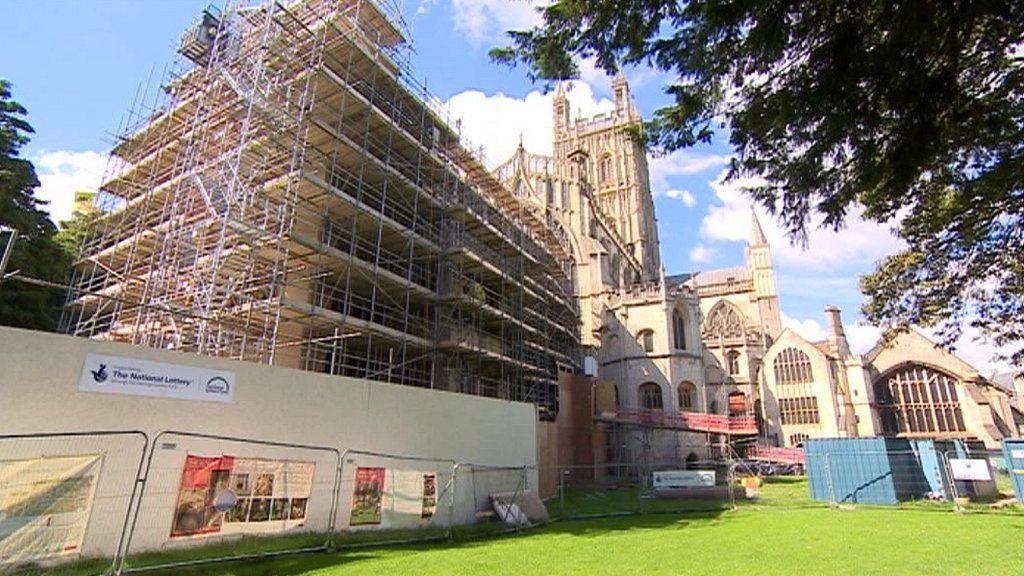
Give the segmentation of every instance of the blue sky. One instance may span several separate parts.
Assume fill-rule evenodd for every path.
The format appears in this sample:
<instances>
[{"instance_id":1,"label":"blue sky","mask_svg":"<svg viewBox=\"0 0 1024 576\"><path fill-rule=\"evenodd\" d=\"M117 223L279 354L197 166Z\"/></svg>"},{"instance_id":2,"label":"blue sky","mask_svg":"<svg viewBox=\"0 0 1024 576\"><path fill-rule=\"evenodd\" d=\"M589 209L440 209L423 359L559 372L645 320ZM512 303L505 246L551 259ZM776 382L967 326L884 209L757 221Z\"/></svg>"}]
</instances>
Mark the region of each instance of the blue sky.
<instances>
[{"instance_id":1,"label":"blue sky","mask_svg":"<svg viewBox=\"0 0 1024 576\"><path fill-rule=\"evenodd\" d=\"M210 1L206 0L0 0L0 11L8 22L18 22L0 35L0 77L12 81L15 98L27 108L36 133L24 153L36 163L44 187L40 195L50 200L55 219L66 217L74 189L96 188L105 168L105 153L138 94L155 90L167 66L173 62L177 39ZM503 0L405 0L402 10L411 39L410 61L416 76L462 120L463 134L484 148L491 163L504 159L521 137L530 150L545 153L550 145L550 95L528 82L522 69L511 70L489 63L487 49L502 42L502 30L530 25L537 18L527 2ZM732 150L721 136L713 143L650 161L663 259L667 274L739 265L749 230L749 203L738 189L743 182L723 183L720 176ZM812 339L822 338L825 304L840 306L854 348L864 352L874 341L877 331L858 322L862 298L857 289L857 278L899 245L886 226L853 220L842 233L814 232L807 251L790 245L773 219L758 211L771 242L785 324ZM609 79L584 62L582 79L569 94L574 108L584 115L608 108ZM627 70L636 103L643 114L648 115L666 100L661 91L665 78L649 69ZM969 337L960 342L959 353L987 375L995 365L989 363L992 348Z\"/></svg>"}]
</instances>

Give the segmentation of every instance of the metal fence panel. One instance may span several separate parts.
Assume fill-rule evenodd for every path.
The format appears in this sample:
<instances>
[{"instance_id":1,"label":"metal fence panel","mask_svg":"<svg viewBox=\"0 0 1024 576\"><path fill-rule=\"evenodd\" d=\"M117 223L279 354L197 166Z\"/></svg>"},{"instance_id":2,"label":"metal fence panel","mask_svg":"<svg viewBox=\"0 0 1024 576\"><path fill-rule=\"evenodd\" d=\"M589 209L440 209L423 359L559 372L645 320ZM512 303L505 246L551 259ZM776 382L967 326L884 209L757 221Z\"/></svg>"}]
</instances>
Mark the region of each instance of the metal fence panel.
<instances>
[{"instance_id":1,"label":"metal fence panel","mask_svg":"<svg viewBox=\"0 0 1024 576\"><path fill-rule=\"evenodd\" d=\"M455 520L453 513L455 497L456 463L452 460L405 456L350 449L343 453L340 471L337 519L339 534L336 544L343 547L384 541L429 539L450 536L450 530Z\"/></svg>"},{"instance_id":2,"label":"metal fence panel","mask_svg":"<svg viewBox=\"0 0 1024 576\"><path fill-rule=\"evenodd\" d=\"M9 435L0 436L0 573L29 565L49 566L75 560L83 560L81 573L103 573L114 568L127 532L128 519L148 445L147 435L137 431L99 431L91 432Z\"/></svg>"},{"instance_id":3,"label":"metal fence panel","mask_svg":"<svg viewBox=\"0 0 1024 576\"><path fill-rule=\"evenodd\" d=\"M122 569L127 572L164 567L328 549L336 515L340 453L336 448L173 431L166 431L155 436L146 465L144 486L133 516Z\"/></svg>"}]
</instances>

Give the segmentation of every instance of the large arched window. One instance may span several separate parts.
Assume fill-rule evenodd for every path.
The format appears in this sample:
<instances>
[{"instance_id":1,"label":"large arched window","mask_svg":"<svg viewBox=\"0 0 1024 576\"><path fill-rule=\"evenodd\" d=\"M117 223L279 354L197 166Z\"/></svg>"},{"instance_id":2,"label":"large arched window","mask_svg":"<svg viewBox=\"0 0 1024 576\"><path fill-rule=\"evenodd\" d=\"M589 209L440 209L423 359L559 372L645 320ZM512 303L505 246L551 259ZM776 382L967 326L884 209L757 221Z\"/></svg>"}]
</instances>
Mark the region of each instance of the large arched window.
<instances>
[{"instance_id":1,"label":"large arched window","mask_svg":"<svg viewBox=\"0 0 1024 576\"><path fill-rule=\"evenodd\" d=\"M726 354L726 360L728 372L731 375L736 375L740 374L740 361L739 363L740 353L736 350L729 350Z\"/></svg>"},{"instance_id":2,"label":"large arched window","mask_svg":"<svg viewBox=\"0 0 1024 576\"><path fill-rule=\"evenodd\" d=\"M810 360L807 354L801 350L791 347L781 351L775 359L773 364L776 383L781 385L786 384L800 384L813 382L813 374Z\"/></svg>"},{"instance_id":3,"label":"large arched window","mask_svg":"<svg viewBox=\"0 0 1024 576\"><path fill-rule=\"evenodd\" d=\"M639 398L640 408L644 410L662 410L664 406L661 387L657 383L649 382L642 384L639 388Z\"/></svg>"},{"instance_id":4,"label":"large arched window","mask_svg":"<svg viewBox=\"0 0 1024 576\"><path fill-rule=\"evenodd\" d=\"M713 339L727 339L742 338L745 333L742 316L733 306L721 303L712 310L704 324L704 332L706 337Z\"/></svg>"},{"instance_id":5,"label":"large arched window","mask_svg":"<svg viewBox=\"0 0 1024 576\"><path fill-rule=\"evenodd\" d=\"M638 342L641 346L644 352L649 353L654 352L654 335L653 330L647 329L640 332L637 337Z\"/></svg>"},{"instance_id":6,"label":"large arched window","mask_svg":"<svg viewBox=\"0 0 1024 576\"><path fill-rule=\"evenodd\" d=\"M956 388L957 379L946 373L923 365L909 364L882 376L874 382L874 390L884 435L922 435L965 432L966 430Z\"/></svg>"},{"instance_id":7,"label":"large arched window","mask_svg":"<svg viewBox=\"0 0 1024 576\"><path fill-rule=\"evenodd\" d=\"M696 387L692 382L684 381L678 386L679 409L683 411L693 411L697 409L697 391Z\"/></svg>"},{"instance_id":8,"label":"large arched window","mask_svg":"<svg viewBox=\"0 0 1024 576\"><path fill-rule=\"evenodd\" d=\"M673 337L675 349L680 350L686 350L686 337L685 316L678 308L673 311L672 317Z\"/></svg>"}]
</instances>

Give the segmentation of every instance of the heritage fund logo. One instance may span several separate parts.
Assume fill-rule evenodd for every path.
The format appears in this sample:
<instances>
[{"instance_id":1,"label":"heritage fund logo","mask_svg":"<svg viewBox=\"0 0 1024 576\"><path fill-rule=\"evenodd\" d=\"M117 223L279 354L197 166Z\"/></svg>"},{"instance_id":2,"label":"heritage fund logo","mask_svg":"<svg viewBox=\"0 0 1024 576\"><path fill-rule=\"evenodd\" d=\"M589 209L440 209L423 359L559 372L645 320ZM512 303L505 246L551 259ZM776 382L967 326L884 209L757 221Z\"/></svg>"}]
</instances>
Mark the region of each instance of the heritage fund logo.
<instances>
[{"instance_id":1,"label":"heritage fund logo","mask_svg":"<svg viewBox=\"0 0 1024 576\"><path fill-rule=\"evenodd\" d=\"M226 379L219 376L215 376L208 381L205 386L206 392L213 394L220 394L227 395L230 391L230 385Z\"/></svg>"},{"instance_id":2,"label":"heritage fund logo","mask_svg":"<svg viewBox=\"0 0 1024 576\"><path fill-rule=\"evenodd\" d=\"M93 380L97 383L102 383L106 381L109 376L106 364L101 363L98 370L90 370Z\"/></svg>"}]
</instances>

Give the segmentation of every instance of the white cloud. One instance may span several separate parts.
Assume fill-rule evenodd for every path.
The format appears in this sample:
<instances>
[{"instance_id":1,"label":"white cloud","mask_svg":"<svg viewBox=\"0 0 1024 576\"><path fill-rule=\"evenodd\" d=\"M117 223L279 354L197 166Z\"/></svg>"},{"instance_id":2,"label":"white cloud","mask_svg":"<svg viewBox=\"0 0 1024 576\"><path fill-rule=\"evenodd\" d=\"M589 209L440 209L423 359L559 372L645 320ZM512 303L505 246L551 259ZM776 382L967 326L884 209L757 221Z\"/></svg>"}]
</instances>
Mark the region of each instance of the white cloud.
<instances>
[{"instance_id":1,"label":"white cloud","mask_svg":"<svg viewBox=\"0 0 1024 576\"><path fill-rule=\"evenodd\" d=\"M502 38L506 31L527 29L541 23L541 17L536 8L542 3L532 0L510 1L506 0L452 0L456 31L465 34L470 42L477 44Z\"/></svg>"},{"instance_id":2,"label":"white cloud","mask_svg":"<svg viewBox=\"0 0 1024 576\"><path fill-rule=\"evenodd\" d=\"M84 151L80 152L59 150L57 151L45 151L31 158L41 184L36 193L37 197L50 203L44 208L50 213L52 220L56 223L71 218L74 192L84 190L96 191L100 185L107 163L107 155L94 151Z\"/></svg>"},{"instance_id":3,"label":"white cloud","mask_svg":"<svg viewBox=\"0 0 1024 576\"><path fill-rule=\"evenodd\" d=\"M818 220L812 222L806 250L799 246L794 246L776 221L758 208L758 217L773 251L773 258L777 263L807 271L830 272L855 267L862 271L871 269L877 260L900 249L903 243L891 233L891 226L867 221L860 218L856 210L851 211L847 218L847 227L837 232L817 228ZM701 236L707 240L745 241L749 238L751 201L741 189L758 185L760 181L755 178L740 178L726 183L724 170L710 185L720 203L711 206L701 225Z\"/></svg>"},{"instance_id":4,"label":"white cloud","mask_svg":"<svg viewBox=\"0 0 1024 576\"><path fill-rule=\"evenodd\" d=\"M995 355L1002 353L1007 355L1014 350L1006 346L1002 348L996 346L976 328L966 325L961 336L954 344L953 353L964 361L977 369L982 376L988 377L997 372L1009 371L1016 368L1006 361L994 359ZM924 329L920 331L934 341L938 343L941 339L935 334L935 330Z\"/></svg>"},{"instance_id":5,"label":"white cloud","mask_svg":"<svg viewBox=\"0 0 1024 576\"><path fill-rule=\"evenodd\" d=\"M542 154L553 154L553 91L543 95L540 91L532 91L523 99L510 97L500 93L491 96L473 89L453 96L446 104L453 121L462 120L457 125L467 145L477 151L482 150L486 164L492 168L511 157L517 147L521 134L525 148L531 152ZM596 97L592 88L584 82L574 81L569 86L568 95L572 117L588 116L611 112L615 107L610 99Z\"/></svg>"},{"instance_id":6,"label":"white cloud","mask_svg":"<svg viewBox=\"0 0 1024 576\"><path fill-rule=\"evenodd\" d=\"M689 252L689 258L692 263L705 263L710 261L718 253L713 249L709 248L703 244L699 244Z\"/></svg>"},{"instance_id":7,"label":"white cloud","mask_svg":"<svg viewBox=\"0 0 1024 576\"><path fill-rule=\"evenodd\" d=\"M824 326L818 321L813 319L800 320L792 317L781 311L782 324L784 328L789 328L801 336L809 341L814 342L823 340L827 338L827 333Z\"/></svg>"},{"instance_id":8,"label":"white cloud","mask_svg":"<svg viewBox=\"0 0 1024 576\"><path fill-rule=\"evenodd\" d=\"M870 350L878 341L881 335L881 329L862 322L857 322L852 324L844 323L843 329L852 352L856 354L863 354ZM814 342L825 341L828 337L827 326L817 319L800 319L792 317L783 312L781 314L783 326L792 330L809 341Z\"/></svg>"},{"instance_id":9,"label":"white cloud","mask_svg":"<svg viewBox=\"0 0 1024 576\"><path fill-rule=\"evenodd\" d=\"M851 350L856 354L863 354L867 352L877 344L883 331L879 328L863 322L857 322L859 323L843 325Z\"/></svg>"},{"instance_id":10,"label":"white cloud","mask_svg":"<svg viewBox=\"0 0 1024 576\"><path fill-rule=\"evenodd\" d=\"M670 154L649 158L649 170L652 193L656 196L663 194L672 188L669 179L673 177L697 174L712 169L720 168L728 162L731 157L727 155L695 153L689 150L678 150Z\"/></svg>"},{"instance_id":11,"label":"white cloud","mask_svg":"<svg viewBox=\"0 0 1024 576\"><path fill-rule=\"evenodd\" d=\"M664 194L666 197L680 200L688 207L693 207L696 203L696 198L689 190L683 189L669 189Z\"/></svg>"}]
</instances>

